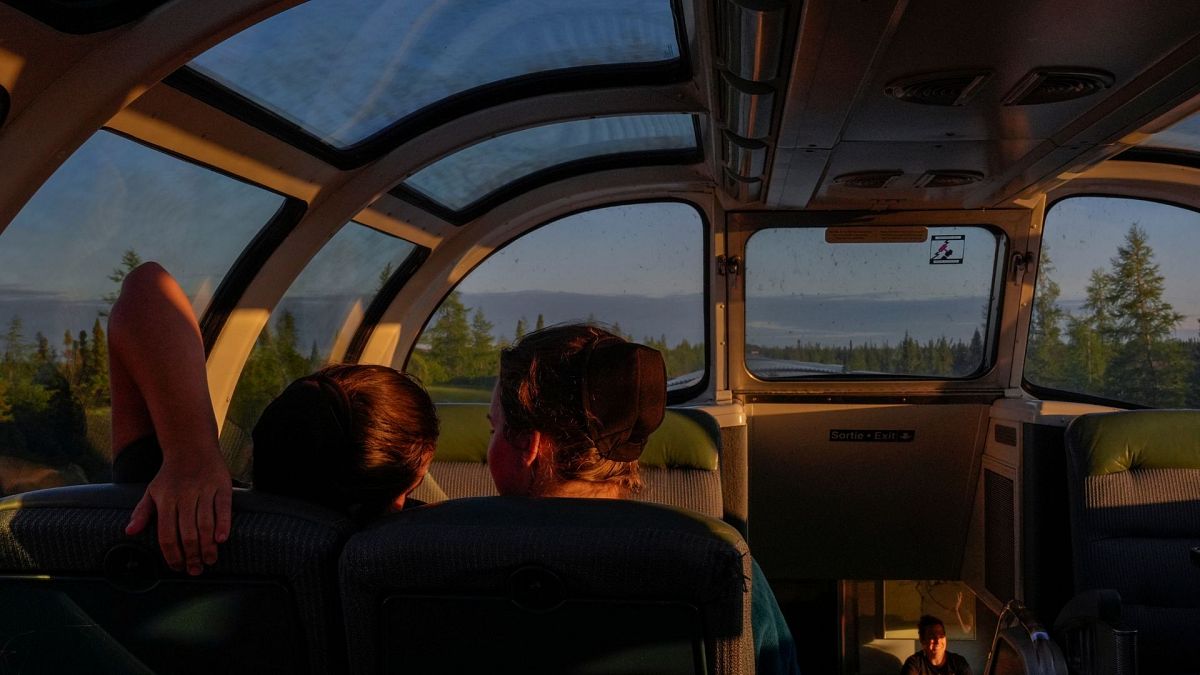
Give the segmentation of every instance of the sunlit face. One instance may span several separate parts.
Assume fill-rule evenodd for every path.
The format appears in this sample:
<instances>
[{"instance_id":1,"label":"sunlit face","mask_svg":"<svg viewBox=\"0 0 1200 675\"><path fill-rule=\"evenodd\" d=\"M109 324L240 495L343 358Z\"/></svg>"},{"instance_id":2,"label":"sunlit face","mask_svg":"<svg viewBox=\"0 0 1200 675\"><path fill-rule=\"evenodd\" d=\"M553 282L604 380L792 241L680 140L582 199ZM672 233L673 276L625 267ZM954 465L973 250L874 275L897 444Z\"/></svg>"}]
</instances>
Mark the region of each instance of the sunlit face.
<instances>
[{"instance_id":1,"label":"sunlit face","mask_svg":"<svg viewBox=\"0 0 1200 675\"><path fill-rule=\"evenodd\" d=\"M500 401L499 382L493 391L488 417L492 430L488 451L488 466L498 491L502 495L528 495L531 483L528 468L522 460L522 449L512 444L507 437L502 406Z\"/></svg>"},{"instance_id":2,"label":"sunlit face","mask_svg":"<svg viewBox=\"0 0 1200 675\"><path fill-rule=\"evenodd\" d=\"M936 624L926 628L920 638L921 646L926 657L933 665L940 665L944 659L947 647L947 640L944 626Z\"/></svg>"}]
</instances>

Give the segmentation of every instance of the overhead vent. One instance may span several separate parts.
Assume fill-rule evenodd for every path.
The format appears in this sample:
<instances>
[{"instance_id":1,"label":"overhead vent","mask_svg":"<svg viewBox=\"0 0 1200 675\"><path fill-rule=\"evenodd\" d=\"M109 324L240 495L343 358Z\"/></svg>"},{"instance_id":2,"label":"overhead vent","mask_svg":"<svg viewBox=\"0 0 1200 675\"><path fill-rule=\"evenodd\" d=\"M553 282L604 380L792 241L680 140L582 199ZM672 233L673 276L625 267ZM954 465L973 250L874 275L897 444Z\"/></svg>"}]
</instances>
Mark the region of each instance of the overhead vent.
<instances>
[{"instance_id":1,"label":"overhead vent","mask_svg":"<svg viewBox=\"0 0 1200 675\"><path fill-rule=\"evenodd\" d=\"M845 174L835 177L834 184L855 189L880 189L886 187L904 173L899 171L869 171Z\"/></svg>"},{"instance_id":2,"label":"overhead vent","mask_svg":"<svg viewBox=\"0 0 1200 675\"><path fill-rule=\"evenodd\" d=\"M1114 81L1114 76L1104 71L1085 69L1036 69L1025 76L1009 93L1002 102L1004 106L1021 105L1033 105L1062 102L1086 97L1111 87Z\"/></svg>"},{"instance_id":3,"label":"overhead vent","mask_svg":"<svg viewBox=\"0 0 1200 675\"><path fill-rule=\"evenodd\" d=\"M898 100L926 105L949 106L962 106L967 104L991 76L991 71L961 71L923 74L894 81L885 86L884 93Z\"/></svg>"},{"instance_id":4,"label":"overhead vent","mask_svg":"<svg viewBox=\"0 0 1200 675\"><path fill-rule=\"evenodd\" d=\"M920 177L915 184L917 188L947 188L964 186L982 181L984 177L982 173L971 171L939 170L927 172Z\"/></svg>"}]
</instances>

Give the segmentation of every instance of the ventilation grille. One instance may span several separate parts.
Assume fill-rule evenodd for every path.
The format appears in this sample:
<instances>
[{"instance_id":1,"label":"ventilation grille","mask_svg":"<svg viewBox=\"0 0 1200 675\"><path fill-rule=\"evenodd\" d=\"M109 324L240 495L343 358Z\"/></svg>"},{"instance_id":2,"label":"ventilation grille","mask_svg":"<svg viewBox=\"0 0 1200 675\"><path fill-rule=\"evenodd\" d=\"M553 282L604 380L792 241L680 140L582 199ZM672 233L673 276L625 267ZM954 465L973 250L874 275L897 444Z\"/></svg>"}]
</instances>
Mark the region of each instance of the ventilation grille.
<instances>
[{"instance_id":1,"label":"ventilation grille","mask_svg":"<svg viewBox=\"0 0 1200 675\"><path fill-rule=\"evenodd\" d=\"M886 187L903 174L899 171L870 171L844 174L835 178L834 183L841 186L857 189L878 189Z\"/></svg>"},{"instance_id":2,"label":"ventilation grille","mask_svg":"<svg viewBox=\"0 0 1200 675\"><path fill-rule=\"evenodd\" d=\"M985 564L984 577L985 587L998 599L1005 602L1015 597L1015 533L1013 481L993 471L984 469L985 551Z\"/></svg>"},{"instance_id":3,"label":"ventilation grille","mask_svg":"<svg viewBox=\"0 0 1200 675\"><path fill-rule=\"evenodd\" d=\"M1109 73L1102 71L1080 69L1068 70L1042 70L1032 71L1016 85L1003 101L1003 105L1035 105L1062 102L1086 97L1111 87L1115 78Z\"/></svg>"},{"instance_id":4,"label":"ventilation grille","mask_svg":"<svg viewBox=\"0 0 1200 675\"><path fill-rule=\"evenodd\" d=\"M997 424L994 428L994 438L997 443L1013 447L1017 447L1017 428L1010 426Z\"/></svg>"},{"instance_id":5,"label":"ventilation grille","mask_svg":"<svg viewBox=\"0 0 1200 675\"><path fill-rule=\"evenodd\" d=\"M942 188L957 187L976 183L982 181L984 177L982 173L970 171L930 171L922 175L915 184L917 188Z\"/></svg>"},{"instance_id":6,"label":"ventilation grille","mask_svg":"<svg viewBox=\"0 0 1200 675\"><path fill-rule=\"evenodd\" d=\"M949 106L963 106L971 99L990 76L989 71L971 71L969 72L931 73L894 81L885 86L885 93L890 96L899 100L926 105Z\"/></svg>"}]
</instances>

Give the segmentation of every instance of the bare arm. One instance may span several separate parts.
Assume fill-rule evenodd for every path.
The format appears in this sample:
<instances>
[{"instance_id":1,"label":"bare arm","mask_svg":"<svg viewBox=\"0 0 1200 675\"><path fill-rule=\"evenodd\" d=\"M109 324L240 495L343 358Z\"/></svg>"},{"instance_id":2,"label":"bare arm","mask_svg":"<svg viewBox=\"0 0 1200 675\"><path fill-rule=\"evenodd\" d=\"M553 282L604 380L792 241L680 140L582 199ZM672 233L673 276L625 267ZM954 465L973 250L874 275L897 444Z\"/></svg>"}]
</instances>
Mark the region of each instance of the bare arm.
<instances>
[{"instance_id":1,"label":"bare arm","mask_svg":"<svg viewBox=\"0 0 1200 675\"><path fill-rule=\"evenodd\" d=\"M217 545L229 536L231 515L231 480L219 450L216 422L208 390L202 337L187 297L172 277L157 263L147 263L129 273L109 318L109 347L112 390L113 448L118 451L134 440L154 433L163 451L163 464L136 508L125 532L135 534L143 530L157 511L157 535L164 557L170 568L196 574L217 560Z\"/></svg>"}]
</instances>

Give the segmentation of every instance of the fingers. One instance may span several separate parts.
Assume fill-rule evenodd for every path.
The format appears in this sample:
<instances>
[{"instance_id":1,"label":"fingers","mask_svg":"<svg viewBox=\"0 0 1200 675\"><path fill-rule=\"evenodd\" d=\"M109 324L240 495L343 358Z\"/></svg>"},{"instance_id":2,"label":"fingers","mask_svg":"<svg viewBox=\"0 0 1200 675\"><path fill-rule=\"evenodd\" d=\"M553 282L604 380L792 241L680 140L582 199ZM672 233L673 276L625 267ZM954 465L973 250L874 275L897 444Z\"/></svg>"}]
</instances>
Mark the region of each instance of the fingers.
<instances>
[{"instance_id":1,"label":"fingers","mask_svg":"<svg viewBox=\"0 0 1200 675\"><path fill-rule=\"evenodd\" d=\"M140 500L132 512L130 520L125 529L126 536L132 536L137 534L144 530L150 519L154 511L154 503L147 492Z\"/></svg>"},{"instance_id":2,"label":"fingers","mask_svg":"<svg viewBox=\"0 0 1200 675\"><path fill-rule=\"evenodd\" d=\"M231 529L232 489L230 484L224 482L218 490L214 506L216 518L215 539L216 543L223 543L228 539Z\"/></svg>"},{"instance_id":3,"label":"fingers","mask_svg":"<svg viewBox=\"0 0 1200 675\"><path fill-rule=\"evenodd\" d=\"M175 571L183 571L184 556L179 546L177 532L177 515L175 503L169 500L164 500L164 503L158 505L157 531L159 545L168 566Z\"/></svg>"},{"instance_id":4,"label":"fingers","mask_svg":"<svg viewBox=\"0 0 1200 675\"><path fill-rule=\"evenodd\" d=\"M197 496L185 494L181 496L178 506L178 535L181 542L186 563L187 572L192 575L200 575L203 570L202 555L198 522L197 505Z\"/></svg>"},{"instance_id":5,"label":"fingers","mask_svg":"<svg viewBox=\"0 0 1200 675\"><path fill-rule=\"evenodd\" d=\"M215 563L217 558L217 543L214 538L215 522L216 494L202 496L196 512L196 522L198 531L200 554L205 565L211 565Z\"/></svg>"}]
</instances>

